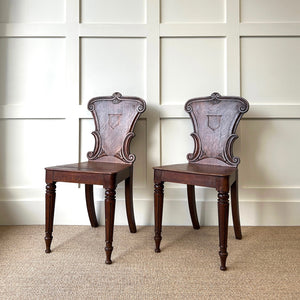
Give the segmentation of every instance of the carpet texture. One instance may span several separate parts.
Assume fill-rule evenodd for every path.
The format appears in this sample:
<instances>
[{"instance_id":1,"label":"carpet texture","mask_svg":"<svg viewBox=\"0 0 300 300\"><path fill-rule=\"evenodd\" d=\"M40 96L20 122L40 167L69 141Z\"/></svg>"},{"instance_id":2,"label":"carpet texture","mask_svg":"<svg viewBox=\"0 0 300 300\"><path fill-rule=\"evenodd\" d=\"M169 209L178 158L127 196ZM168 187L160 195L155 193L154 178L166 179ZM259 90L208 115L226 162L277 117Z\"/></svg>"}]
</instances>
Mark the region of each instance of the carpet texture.
<instances>
[{"instance_id":1,"label":"carpet texture","mask_svg":"<svg viewBox=\"0 0 300 300\"><path fill-rule=\"evenodd\" d=\"M87 226L55 226L53 234L52 254L44 254L44 226L0 226L0 299L161 299L300 299L300 227L242 227L243 240L235 240L232 228L229 228L227 270L223 272L219 270L218 242L218 227L203 227L199 230L195 230L191 227L163 227L161 253L154 253L153 227L139 227L137 233L130 234L127 226L115 226L112 259L113 265L105 265L104 238L104 227L94 228Z\"/></svg>"}]
</instances>

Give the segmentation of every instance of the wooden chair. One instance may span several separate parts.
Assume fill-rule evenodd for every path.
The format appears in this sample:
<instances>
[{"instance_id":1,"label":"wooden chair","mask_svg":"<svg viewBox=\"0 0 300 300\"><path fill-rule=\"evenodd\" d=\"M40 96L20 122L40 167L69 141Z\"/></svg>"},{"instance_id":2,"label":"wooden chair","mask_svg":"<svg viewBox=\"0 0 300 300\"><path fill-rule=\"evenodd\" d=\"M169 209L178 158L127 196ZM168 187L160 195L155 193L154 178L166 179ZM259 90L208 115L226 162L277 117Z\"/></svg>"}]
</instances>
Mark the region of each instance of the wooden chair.
<instances>
[{"instance_id":1,"label":"wooden chair","mask_svg":"<svg viewBox=\"0 0 300 300\"><path fill-rule=\"evenodd\" d=\"M95 145L94 150L87 153L88 161L79 163L50 167L46 168L46 224L45 233L46 253L51 253L50 247L52 240L56 182L68 182L85 184L85 189L86 203L90 222L92 227L97 227L98 224L95 212L93 194L93 184L102 185L105 189L105 218L106 264L112 264L111 259L114 221L115 203L115 190L118 183L125 180L125 198L127 215L130 232L135 233L136 229L133 206L132 186L133 180L133 164L135 160L135 155L130 153L130 143L134 135L134 127L141 113L145 111L146 107L145 101L136 97L124 97L119 93L115 93L111 96L94 98L89 101L88 108L92 113L95 125L95 131L92 133L95 139Z\"/></svg>"},{"instance_id":2,"label":"wooden chair","mask_svg":"<svg viewBox=\"0 0 300 300\"><path fill-rule=\"evenodd\" d=\"M239 158L233 156L232 146L234 141L238 137L235 133L240 120L244 113L248 112L249 104L245 99L238 97L222 97L219 93L214 93L209 97L190 99L185 105L185 109L189 114L192 120L194 131L191 135L193 137L195 144L194 152L187 155L188 163L154 167L154 184L155 234L156 252L160 252L163 202L163 196L164 182L172 182L186 184L189 209L194 230L200 228L197 215L195 199L195 185L215 188L218 192L219 245L220 247L219 255L221 260L221 270L226 270L228 224L229 198L229 191L231 188L231 202L235 236L238 240L242 238L239 215L238 198L238 170Z\"/></svg>"}]
</instances>

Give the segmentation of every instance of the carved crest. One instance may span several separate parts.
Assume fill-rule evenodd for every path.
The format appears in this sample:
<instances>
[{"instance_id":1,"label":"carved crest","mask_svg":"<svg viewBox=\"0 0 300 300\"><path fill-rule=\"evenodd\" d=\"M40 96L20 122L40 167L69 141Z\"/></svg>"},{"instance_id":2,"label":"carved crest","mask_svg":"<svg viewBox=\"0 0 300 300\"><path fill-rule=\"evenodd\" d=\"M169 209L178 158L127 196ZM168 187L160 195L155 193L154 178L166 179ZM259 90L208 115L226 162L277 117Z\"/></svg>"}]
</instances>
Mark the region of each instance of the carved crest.
<instances>
[{"instance_id":1,"label":"carved crest","mask_svg":"<svg viewBox=\"0 0 300 300\"><path fill-rule=\"evenodd\" d=\"M214 131L219 128L221 123L221 119L222 115L207 115L208 121L208 127Z\"/></svg>"},{"instance_id":2,"label":"carved crest","mask_svg":"<svg viewBox=\"0 0 300 300\"><path fill-rule=\"evenodd\" d=\"M108 118L108 123L111 128L114 129L118 126L119 126L122 114L108 114L109 120Z\"/></svg>"}]
</instances>

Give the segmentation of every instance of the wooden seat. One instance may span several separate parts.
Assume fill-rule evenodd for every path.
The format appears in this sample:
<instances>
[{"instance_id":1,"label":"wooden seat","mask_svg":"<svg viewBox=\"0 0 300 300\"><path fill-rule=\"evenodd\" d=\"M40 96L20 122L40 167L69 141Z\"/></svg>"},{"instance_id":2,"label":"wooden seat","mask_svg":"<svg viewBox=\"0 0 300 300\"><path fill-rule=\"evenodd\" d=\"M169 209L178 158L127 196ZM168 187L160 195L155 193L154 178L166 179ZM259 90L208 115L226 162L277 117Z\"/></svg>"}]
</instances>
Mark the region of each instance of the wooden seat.
<instances>
[{"instance_id":1,"label":"wooden seat","mask_svg":"<svg viewBox=\"0 0 300 300\"><path fill-rule=\"evenodd\" d=\"M233 156L232 146L234 141L238 137L235 133L240 120L244 114L249 110L249 104L245 99L238 97L223 97L217 93L213 93L210 97L196 98L189 100L185 105L185 109L189 114L192 120L194 131L192 134L195 144L194 152L187 155L189 163L154 167L154 198L155 220L155 238L156 247L155 252L160 252L162 221L163 202L164 192L164 182L170 182L186 184L189 208L192 222L194 228L199 229L200 227L197 215L195 196L195 185L215 188L218 193L219 244L220 248L219 254L221 261L221 270L226 270L228 223L229 199L229 191L231 191L231 200L235 237L240 240L242 237L239 214L238 199L238 170L239 158Z\"/></svg>"},{"instance_id":2,"label":"wooden seat","mask_svg":"<svg viewBox=\"0 0 300 300\"><path fill-rule=\"evenodd\" d=\"M94 150L88 153L88 161L84 162L50 167L46 167L46 226L45 231L46 253L51 253L51 248L55 200L56 190L56 182L68 182L85 184L85 191L87 208L90 221L92 227L98 226L94 205L93 190L93 185L102 185L105 189L105 220L106 264L112 264L111 260L114 220L116 187L119 182L125 180L125 195L126 209L130 232L135 233L136 229L133 206L132 184L133 182L133 164L135 160L135 155L130 153L130 143L134 135L134 127L141 113L145 111L146 107L145 101L136 97L124 97L119 93L115 93L111 96L105 97L97 97L90 100L88 104L88 108L92 113L95 124L95 131L92 133L95 138L95 145Z\"/></svg>"}]
</instances>

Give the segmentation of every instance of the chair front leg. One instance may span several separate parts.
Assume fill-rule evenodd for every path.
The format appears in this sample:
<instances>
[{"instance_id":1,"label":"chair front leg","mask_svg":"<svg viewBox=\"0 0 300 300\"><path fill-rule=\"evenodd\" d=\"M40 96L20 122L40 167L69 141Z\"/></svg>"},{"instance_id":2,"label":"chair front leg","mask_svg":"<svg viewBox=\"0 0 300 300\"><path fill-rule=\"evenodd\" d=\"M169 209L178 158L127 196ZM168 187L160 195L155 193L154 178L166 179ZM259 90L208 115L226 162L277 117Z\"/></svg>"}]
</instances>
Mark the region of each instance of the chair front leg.
<instances>
[{"instance_id":1,"label":"chair front leg","mask_svg":"<svg viewBox=\"0 0 300 300\"><path fill-rule=\"evenodd\" d=\"M242 235L240 222L239 209L238 189L238 177L235 182L232 184L231 189L231 203L233 222L235 235L236 239L242 239Z\"/></svg>"},{"instance_id":2,"label":"chair front leg","mask_svg":"<svg viewBox=\"0 0 300 300\"><path fill-rule=\"evenodd\" d=\"M134 214L133 201L133 191L132 193L133 187L133 168L131 168L130 176L125 180L125 200L127 216L129 227L131 233L136 233L136 227Z\"/></svg>"},{"instance_id":3,"label":"chair front leg","mask_svg":"<svg viewBox=\"0 0 300 300\"><path fill-rule=\"evenodd\" d=\"M161 238L162 224L163 202L164 192L164 182L159 182L161 183L155 183L154 188L154 205L155 225L155 236L154 238L156 246L155 251L156 253L160 252L160 244L162 237Z\"/></svg>"},{"instance_id":4,"label":"chair front leg","mask_svg":"<svg viewBox=\"0 0 300 300\"><path fill-rule=\"evenodd\" d=\"M98 227L99 225L97 221L97 217L96 216L94 202L93 189L93 185L87 184L85 184L85 189L86 203L89 219L92 227Z\"/></svg>"},{"instance_id":5,"label":"chair front leg","mask_svg":"<svg viewBox=\"0 0 300 300\"><path fill-rule=\"evenodd\" d=\"M189 209L191 218L194 230L195 229L200 229L200 227L198 219L196 206L195 195L195 186L193 185L187 185L187 190Z\"/></svg>"},{"instance_id":6,"label":"chair front leg","mask_svg":"<svg viewBox=\"0 0 300 300\"><path fill-rule=\"evenodd\" d=\"M227 250L228 227L228 223L229 201L229 197L228 192L218 192L218 208L219 230L219 245L220 249L219 254L221 262L221 264L220 269L224 271L226 270L226 260L228 255Z\"/></svg>"},{"instance_id":7,"label":"chair front leg","mask_svg":"<svg viewBox=\"0 0 300 300\"><path fill-rule=\"evenodd\" d=\"M111 255L113 250L112 242L113 242L114 219L115 211L115 200L116 202L115 195L116 195L115 188L106 188L105 195L105 232L106 236L105 240L106 244L105 250L106 252L106 259L105 263L107 264L111 264L112 263L111 259Z\"/></svg>"},{"instance_id":8,"label":"chair front leg","mask_svg":"<svg viewBox=\"0 0 300 300\"><path fill-rule=\"evenodd\" d=\"M56 187L56 183L54 182L50 182L52 183L47 183L46 187L45 202L45 236L44 241L45 239L46 248L45 252L50 254L51 250L50 248L53 237L52 235L53 229L54 211L55 207Z\"/></svg>"}]
</instances>

